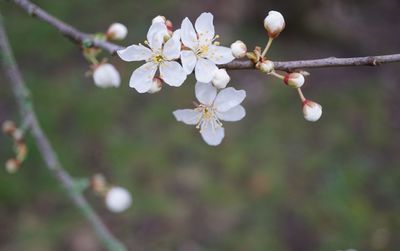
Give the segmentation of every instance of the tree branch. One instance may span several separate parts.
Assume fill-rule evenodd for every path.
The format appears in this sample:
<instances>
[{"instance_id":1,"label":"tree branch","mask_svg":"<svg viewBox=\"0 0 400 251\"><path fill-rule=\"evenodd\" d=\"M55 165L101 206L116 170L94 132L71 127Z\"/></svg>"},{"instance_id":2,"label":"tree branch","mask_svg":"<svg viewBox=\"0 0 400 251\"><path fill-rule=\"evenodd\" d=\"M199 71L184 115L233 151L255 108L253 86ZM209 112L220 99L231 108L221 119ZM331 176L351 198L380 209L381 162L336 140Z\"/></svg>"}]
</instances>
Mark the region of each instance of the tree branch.
<instances>
[{"instance_id":1,"label":"tree branch","mask_svg":"<svg viewBox=\"0 0 400 251\"><path fill-rule=\"evenodd\" d=\"M47 167L64 188L74 204L84 215L94 229L98 236L110 251L126 251L127 249L115 238L79 191L75 188L73 179L63 167L59 161L56 154L47 137L44 133L39 123L31 101L29 91L26 86L14 58L4 27L1 12L0 15L0 59L6 74L9 80L20 111L21 119L27 126L35 140L37 146L42 156Z\"/></svg>"},{"instance_id":2,"label":"tree branch","mask_svg":"<svg viewBox=\"0 0 400 251\"><path fill-rule=\"evenodd\" d=\"M326 58L309 60L289 61L273 61L276 70L291 71L296 69L313 68L333 67L356 66L375 66L388 63L400 62L400 54L390 54L392 55L370 56L363 57L341 58L332 57ZM83 41L90 41L94 47L102 48L112 54L115 54L117 50L123 49L124 47L105 41L94 40L90 34L84 33L56 18L28 0L11 0L32 16L36 17L41 20L46 22L56 28L61 33L75 42L81 45ZM235 60L230 63L221 66L219 67L233 70L238 69L256 69L254 64L251 60L246 59L242 60Z\"/></svg>"}]
</instances>

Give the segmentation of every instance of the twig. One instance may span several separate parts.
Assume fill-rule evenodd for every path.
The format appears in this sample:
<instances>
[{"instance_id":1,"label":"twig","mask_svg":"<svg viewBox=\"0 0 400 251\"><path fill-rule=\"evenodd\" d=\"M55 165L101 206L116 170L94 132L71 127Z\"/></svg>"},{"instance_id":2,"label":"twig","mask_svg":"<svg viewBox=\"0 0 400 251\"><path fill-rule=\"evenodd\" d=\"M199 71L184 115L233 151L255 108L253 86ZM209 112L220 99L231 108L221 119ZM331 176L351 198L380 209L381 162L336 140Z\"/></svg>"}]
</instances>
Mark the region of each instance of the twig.
<instances>
[{"instance_id":1,"label":"twig","mask_svg":"<svg viewBox=\"0 0 400 251\"><path fill-rule=\"evenodd\" d=\"M400 62L400 54L392 54L390 55L373 56L344 58L339 58L333 57L310 60L288 61L274 61L275 69L285 71L292 71L297 69L308 68L338 67L349 66L375 66L388 63ZM102 48L112 54L115 54L117 50L123 49L124 47L105 41L98 41L93 39L90 34L84 33L56 18L28 0L11 0L31 15L53 26L64 35L80 45L85 41L90 41L94 47ZM247 59L245 60L236 60L220 67L233 70L238 69L254 69L255 67L254 63Z\"/></svg>"},{"instance_id":2,"label":"twig","mask_svg":"<svg viewBox=\"0 0 400 251\"><path fill-rule=\"evenodd\" d=\"M37 146L49 171L53 173L55 177L65 189L74 204L83 214L92 226L100 239L101 239L109 251L126 251L127 249L115 238L79 191L74 186L74 180L63 167L59 161L56 154L47 137L44 133L39 123L31 101L29 91L26 86L15 60L5 31L1 14L0 15L0 50L1 62L11 85L15 97L17 101L22 121L26 122L27 126L35 140Z\"/></svg>"}]
</instances>

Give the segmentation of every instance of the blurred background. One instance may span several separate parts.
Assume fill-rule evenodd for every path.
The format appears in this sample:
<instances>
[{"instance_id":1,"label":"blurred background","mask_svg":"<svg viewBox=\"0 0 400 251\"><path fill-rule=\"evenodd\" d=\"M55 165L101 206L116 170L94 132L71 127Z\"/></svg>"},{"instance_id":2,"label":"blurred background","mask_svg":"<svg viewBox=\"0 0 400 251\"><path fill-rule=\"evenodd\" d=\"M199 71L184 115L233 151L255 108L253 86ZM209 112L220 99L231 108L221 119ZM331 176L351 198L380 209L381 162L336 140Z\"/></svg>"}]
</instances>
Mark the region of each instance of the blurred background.
<instances>
[{"instance_id":1,"label":"blurred background","mask_svg":"<svg viewBox=\"0 0 400 251\"><path fill-rule=\"evenodd\" d=\"M166 88L156 95L142 95L127 86L130 74L137 65L125 63L115 57L109 58L122 74L122 86L116 89L102 89L95 87L91 78L84 76L89 67L77 47L48 25L29 16L11 3L2 1L0 5L15 54L30 89L39 118L66 169L75 177L86 177L99 172L105 174L111 182L128 188L133 194L133 206L123 214L113 214L105 209L104 202L89 192L85 194L113 232L133 250L222 251L329 251L355 249L359 251L400 250L400 63L375 67L329 68L311 70L304 89L305 96L322 104L325 113L318 123L304 121L297 93L276 80L254 71L234 71L230 85L248 91L244 105L247 111L246 119L237 123L225 123L227 135L221 146L215 148L205 144L194 127L178 123L172 115L173 110L190 107L194 97L194 77L190 77L182 88ZM400 2L396 0L303 0L291 1L269 0L205 0L201 1L155 0L142 1L70 0L66 1L36 0L37 4L56 16L86 32L105 31L112 22L123 22L129 29L129 36L121 45L143 42L152 18L160 14L167 16L178 28L182 19L187 16L193 21L205 10L214 13L217 33L221 35L221 43L228 46L237 39L243 40L249 48L265 44L267 38L262 23L269 9L283 12L287 23L286 29L273 44L270 54L271 60L288 60L400 53ZM0 170L0 251L36 251L65 250L88 251L103 250L90 227L46 169L32 139L28 137L29 155L21 170L12 175ZM0 122L9 119L18 120L18 113L9 85L1 71L0 106ZM7 137L0 135L0 160L4 163L12 154L12 141Z\"/></svg>"}]
</instances>

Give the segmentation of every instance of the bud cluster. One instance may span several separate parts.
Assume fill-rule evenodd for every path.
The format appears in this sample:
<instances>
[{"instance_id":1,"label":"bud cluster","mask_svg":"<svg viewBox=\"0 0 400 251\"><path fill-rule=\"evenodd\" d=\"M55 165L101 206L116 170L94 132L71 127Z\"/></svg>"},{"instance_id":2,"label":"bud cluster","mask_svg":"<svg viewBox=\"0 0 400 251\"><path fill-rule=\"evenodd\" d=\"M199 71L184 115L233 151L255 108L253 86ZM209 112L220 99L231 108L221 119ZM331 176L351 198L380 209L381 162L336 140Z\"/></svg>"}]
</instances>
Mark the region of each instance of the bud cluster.
<instances>
[{"instance_id":1,"label":"bud cluster","mask_svg":"<svg viewBox=\"0 0 400 251\"><path fill-rule=\"evenodd\" d=\"M15 123L12 121L5 121L2 126L3 133L9 136L13 139L14 145L15 156L6 161L6 166L5 164L6 170L10 173L15 173L20 167L23 162L26 158L27 154L27 147L24 141L24 134L22 130L17 128Z\"/></svg>"}]
</instances>

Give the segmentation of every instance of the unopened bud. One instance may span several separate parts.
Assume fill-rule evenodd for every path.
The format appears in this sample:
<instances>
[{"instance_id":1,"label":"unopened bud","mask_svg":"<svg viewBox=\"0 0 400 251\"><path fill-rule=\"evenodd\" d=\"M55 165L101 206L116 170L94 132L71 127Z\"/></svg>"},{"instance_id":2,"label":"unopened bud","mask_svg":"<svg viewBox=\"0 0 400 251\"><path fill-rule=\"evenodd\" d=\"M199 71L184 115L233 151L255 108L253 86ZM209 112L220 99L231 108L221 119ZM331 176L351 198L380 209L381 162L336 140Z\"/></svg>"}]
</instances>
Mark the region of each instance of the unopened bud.
<instances>
[{"instance_id":1,"label":"unopened bud","mask_svg":"<svg viewBox=\"0 0 400 251\"><path fill-rule=\"evenodd\" d=\"M130 194L129 191L124 188L115 186L116 187L111 187L108 191L105 198L105 202L108 209L113 212L118 213L123 211L130 207L131 203L132 203L132 199Z\"/></svg>"},{"instance_id":2,"label":"unopened bud","mask_svg":"<svg viewBox=\"0 0 400 251\"><path fill-rule=\"evenodd\" d=\"M284 81L285 84L293 88L299 88L304 84L305 80L304 76L302 74L295 72L294 73L290 73L285 76Z\"/></svg>"},{"instance_id":3,"label":"unopened bud","mask_svg":"<svg viewBox=\"0 0 400 251\"><path fill-rule=\"evenodd\" d=\"M107 183L105 177L101 174L96 174L91 178L90 182L92 190L96 193L100 195L104 195L107 190Z\"/></svg>"},{"instance_id":4,"label":"unopened bud","mask_svg":"<svg viewBox=\"0 0 400 251\"><path fill-rule=\"evenodd\" d=\"M317 103L310 100L306 100L304 101L303 102L303 110L304 118L308 121L314 122L320 119L320 118L322 114L322 109L321 105Z\"/></svg>"},{"instance_id":5,"label":"unopened bud","mask_svg":"<svg viewBox=\"0 0 400 251\"><path fill-rule=\"evenodd\" d=\"M219 69L215 71L214 76L212 80L212 83L216 88L221 89L225 88L230 81L230 79L231 79L226 70L227 69Z\"/></svg>"},{"instance_id":6,"label":"unopened bud","mask_svg":"<svg viewBox=\"0 0 400 251\"><path fill-rule=\"evenodd\" d=\"M284 18L280 12L274 11L269 11L268 15L267 16L264 20L264 26L268 33L269 37L274 38L276 38L285 27L285 22Z\"/></svg>"},{"instance_id":7,"label":"unopened bud","mask_svg":"<svg viewBox=\"0 0 400 251\"><path fill-rule=\"evenodd\" d=\"M242 58L246 56L247 51L247 47L242 41L238 40L237 41L231 44L231 49L232 53L235 58Z\"/></svg>"},{"instance_id":8,"label":"unopened bud","mask_svg":"<svg viewBox=\"0 0 400 251\"><path fill-rule=\"evenodd\" d=\"M165 16L163 16L159 15L152 19L152 24L157 23L166 23L166 21L167 21Z\"/></svg>"},{"instance_id":9,"label":"unopened bud","mask_svg":"<svg viewBox=\"0 0 400 251\"><path fill-rule=\"evenodd\" d=\"M161 91L163 83L163 82L159 77L158 79L157 77L153 79L151 88L149 89L148 93L152 94Z\"/></svg>"},{"instance_id":10,"label":"unopened bud","mask_svg":"<svg viewBox=\"0 0 400 251\"><path fill-rule=\"evenodd\" d=\"M19 169L20 163L18 160L14 159L9 159L6 163L5 167L6 167L7 172L12 173L14 173Z\"/></svg>"},{"instance_id":11,"label":"unopened bud","mask_svg":"<svg viewBox=\"0 0 400 251\"><path fill-rule=\"evenodd\" d=\"M256 65L257 68L259 69L263 72L268 74L271 73L274 69L274 64L273 62L269 60L264 60L266 61L258 62Z\"/></svg>"},{"instance_id":12,"label":"unopened bud","mask_svg":"<svg viewBox=\"0 0 400 251\"><path fill-rule=\"evenodd\" d=\"M16 130L16 126L14 122L9 120L4 122L3 121L2 129L4 133L8 135L12 135L15 131Z\"/></svg>"},{"instance_id":13,"label":"unopened bud","mask_svg":"<svg viewBox=\"0 0 400 251\"><path fill-rule=\"evenodd\" d=\"M17 129L12 133L13 139L17 142L22 142L23 140L23 138L24 134L22 130L18 129Z\"/></svg>"},{"instance_id":14,"label":"unopened bud","mask_svg":"<svg viewBox=\"0 0 400 251\"><path fill-rule=\"evenodd\" d=\"M93 78L96 85L97 86L102 88L115 87L119 87L120 83L120 75L119 73L113 65L106 63L96 66L96 67L93 74Z\"/></svg>"},{"instance_id":15,"label":"unopened bud","mask_svg":"<svg viewBox=\"0 0 400 251\"><path fill-rule=\"evenodd\" d=\"M114 40L122 40L126 38L128 31L126 26L120 23L113 23L108 29L106 34L109 39Z\"/></svg>"}]
</instances>

